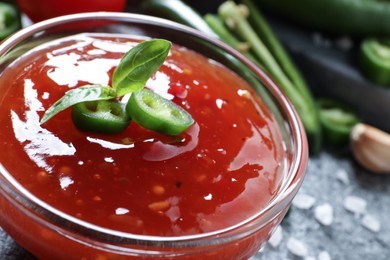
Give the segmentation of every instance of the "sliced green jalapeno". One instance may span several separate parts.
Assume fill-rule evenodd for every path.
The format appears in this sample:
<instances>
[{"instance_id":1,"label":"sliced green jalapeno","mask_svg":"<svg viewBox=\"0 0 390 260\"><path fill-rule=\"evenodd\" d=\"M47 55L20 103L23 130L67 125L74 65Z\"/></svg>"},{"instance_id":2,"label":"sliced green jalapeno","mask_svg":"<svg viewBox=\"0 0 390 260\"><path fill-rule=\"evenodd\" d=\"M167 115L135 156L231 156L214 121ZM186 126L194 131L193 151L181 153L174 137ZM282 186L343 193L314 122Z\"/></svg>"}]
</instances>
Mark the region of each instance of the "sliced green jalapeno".
<instances>
[{"instance_id":1,"label":"sliced green jalapeno","mask_svg":"<svg viewBox=\"0 0 390 260\"><path fill-rule=\"evenodd\" d=\"M386 86L390 86L390 40L383 40L368 38L362 42L360 52L360 66L363 72L369 80L377 84Z\"/></svg>"},{"instance_id":2,"label":"sliced green jalapeno","mask_svg":"<svg viewBox=\"0 0 390 260\"><path fill-rule=\"evenodd\" d=\"M130 116L126 113L125 104L112 100L100 100L98 101L90 101L78 103L72 106L72 119L77 128L84 131L90 131L102 133L118 133L122 131L128 127L131 120Z\"/></svg>"},{"instance_id":3,"label":"sliced green jalapeno","mask_svg":"<svg viewBox=\"0 0 390 260\"><path fill-rule=\"evenodd\" d=\"M194 121L189 113L174 103L147 89L143 89L132 94L126 107L127 113L133 118L131 119L143 127L160 133L171 135L178 135L192 125Z\"/></svg>"},{"instance_id":4,"label":"sliced green jalapeno","mask_svg":"<svg viewBox=\"0 0 390 260\"><path fill-rule=\"evenodd\" d=\"M343 104L331 99L319 99L318 103L320 107L320 121L323 129L324 137L326 141L339 146L348 144L350 138L350 134L353 126L360 122L360 120L352 110Z\"/></svg>"},{"instance_id":5,"label":"sliced green jalapeno","mask_svg":"<svg viewBox=\"0 0 390 260\"><path fill-rule=\"evenodd\" d=\"M0 2L0 40L4 39L19 29L20 29L21 26L19 14L15 6L8 3L6 3Z\"/></svg>"}]
</instances>

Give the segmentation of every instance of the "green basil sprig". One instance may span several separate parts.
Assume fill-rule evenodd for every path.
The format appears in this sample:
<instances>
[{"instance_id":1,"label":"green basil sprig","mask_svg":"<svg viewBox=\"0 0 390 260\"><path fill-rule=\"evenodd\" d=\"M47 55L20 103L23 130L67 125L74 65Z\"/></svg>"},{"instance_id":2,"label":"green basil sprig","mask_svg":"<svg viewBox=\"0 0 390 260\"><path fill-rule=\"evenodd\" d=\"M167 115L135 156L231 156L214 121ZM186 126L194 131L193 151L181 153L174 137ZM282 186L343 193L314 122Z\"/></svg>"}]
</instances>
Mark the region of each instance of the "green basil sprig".
<instances>
[{"instance_id":1,"label":"green basil sprig","mask_svg":"<svg viewBox=\"0 0 390 260\"><path fill-rule=\"evenodd\" d=\"M60 112L70 107L77 105L81 103L85 103L86 107L91 107L87 103L93 101L102 102L105 100L110 100L133 92L137 92L143 89L147 81L161 66L168 55L171 45L170 41L159 39L155 39L140 43L135 46L123 56L119 64L113 74L112 83L112 87L99 85L88 85L67 91L64 96L54 103L51 107L47 109L40 122L43 124ZM104 114L99 111L88 111L88 109L84 109L82 114L83 118L87 118L89 120L84 120L82 129L95 130L101 132L117 132L117 130L114 131L98 130L102 128L96 128L96 124L102 124L111 125L118 122L111 122L111 117L107 117L107 110ZM188 120L182 124L183 131L193 123L192 117L184 110L167 99L164 104L160 102L154 102L157 104L162 104L160 108L156 108L158 111L166 109L166 103L172 103L169 113L173 116L177 114L185 115ZM171 127L167 127L147 128L151 130L156 130L168 134L178 134L182 131L165 131ZM72 109L72 119L80 117L75 115L79 110ZM123 115L123 121L129 123L128 115ZM150 115L141 110L138 114L150 117ZM73 120L78 128L80 124L79 120ZM99 108L98 103L93 106ZM135 113L131 110L130 114ZM118 117L114 120L118 121ZM158 122L159 126L162 123ZM119 130L123 128L123 125Z\"/></svg>"},{"instance_id":2,"label":"green basil sprig","mask_svg":"<svg viewBox=\"0 0 390 260\"><path fill-rule=\"evenodd\" d=\"M140 93L148 80L161 66L167 57L172 44L169 41L158 39L141 42L129 50L122 58L115 70L112 76L112 87L99 85L87 85L67 91L64 96L47 109L40 122L43 124L60 112L72 106L72 119L74 123L80 130L100 132L101 133L117 133L125 129L130 123L132 116L135 116L135 122L148 129L165 134L173 135L177 135L192 125L194 121L189 113L169 100L166 100L162 97L154 93L139 95L141 102L130 105L131 102L125 106L117 101L116 98L135 92ZM159 118L162 113L165 117Z\"/></svg>"},{"instance_id":3,"label":"green basil sprig","mask_svg":"<svg viewBox=\"0 0 390 260\"><path fill-rule=\"evenodd\" d=\"M112 88L107 86L95 85L89 85L70 90L65 93L65 95L56 102L48 109L46 111L40 122L41 125L60 112L78 103L89 101L95 101L113 99L141 89L144 87L147 81L158 69L164 62L169 52L171 46L171 42L161 39L154 39L139 43L128 51L122 58L114 72L112 80L113 84Z\"/></svg>"},{"instance_id":4,"label":"green basil sprig","mask_svg":"<svg viewBox=\"0 0 390 260\"><path fill-rule=\"evenodd\" d=\"M125 129L130 123L132 116L136 116L136 122L147 129L170 135L175 135L179 134L190 126L194 122L190 114L183 109L172 102L156 94L140 95L148 101L142 106L137 105L125 106L116 101L117 98L130 93L139 92L143 89L147 81L161 66L168 55L171 45L169 41L158 39L141 42L135 46L123 56L112 77L112 87L99 85L87 85L67 91L64 96L54 103L51 107L47 109L40 122L42 124L46 122L60 112L72 106L72 119L74 123L80 130L93 131L103 133L117 133ZM167 115L163 118L160 118L154 113Z\"/></svg>"}]
</instances>

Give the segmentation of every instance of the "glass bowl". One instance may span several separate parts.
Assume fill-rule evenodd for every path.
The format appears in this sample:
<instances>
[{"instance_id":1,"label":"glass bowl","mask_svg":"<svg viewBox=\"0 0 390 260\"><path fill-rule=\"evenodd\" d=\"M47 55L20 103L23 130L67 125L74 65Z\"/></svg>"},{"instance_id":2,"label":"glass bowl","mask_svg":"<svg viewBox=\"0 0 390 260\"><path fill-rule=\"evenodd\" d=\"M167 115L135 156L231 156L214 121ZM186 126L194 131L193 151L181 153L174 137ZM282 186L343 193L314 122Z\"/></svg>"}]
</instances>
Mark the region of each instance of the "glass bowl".
<instances>
[{"instance_id":1,"label":"glass bowl","mask_svg":"<svg viewBox=\"0 0 390 260\"><path fill-rule=\"evenodd\" d=\"M64 213L34 196L14 178L9 170L0 163L0 226L22 246L40 259L154 259L158 258L179 259L246 259L256 254L266 242L285 215L304 178L308 157L308 146L303 126L293 106L285 95L266 73L249 61L241 54L213 37L187 27L162 19L140 15L125 13L98 12L69 15L48 20L35 24L18 32L3 42L0 47L0 74L10 64L32 48L54 39L82 32L99 32L157 38L163 38L193 50L228 67L246 81L256 90L273 113L282 134L286 154L285 162L279 162L285 166L281 185L273 199L261 210L249 218L232 226L212 232L181 236L155 236L139 235L112 230L89 223ZM0 103L7 93L0 91Z\"/></svg>"}]
</instances>

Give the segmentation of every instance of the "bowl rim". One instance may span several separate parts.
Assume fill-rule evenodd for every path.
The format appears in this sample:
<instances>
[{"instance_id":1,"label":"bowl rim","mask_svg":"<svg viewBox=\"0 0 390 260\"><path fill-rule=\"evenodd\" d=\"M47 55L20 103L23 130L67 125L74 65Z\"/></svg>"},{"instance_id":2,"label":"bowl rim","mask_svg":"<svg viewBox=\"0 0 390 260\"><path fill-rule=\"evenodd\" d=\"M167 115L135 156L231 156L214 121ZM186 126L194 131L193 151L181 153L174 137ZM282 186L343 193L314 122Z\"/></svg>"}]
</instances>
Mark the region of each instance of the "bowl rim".
<instances>
[{"instance_id":1,"label":"bowl rim","mask_svg":"<svg viewBox=\"0 0 390 260\"><path fill-rule=\"evenodd\" d=\"M32 204L41 211L76 225L75 231L79 232L83 227L85 232L81 232L94 238L100 234L100 239L116 243L114 237L118 238L120 244L124 238L127 244L131 241L137 241L137 244L154 245L164 242L171 246L187 244L195 241L197 246L201 240L204 245L213 244L218 236L218 244L233 240L231 233L235 234L234 239L246 236L258 230L274 218L276 213L274 208L282 201L288 197L293 197L302 183L307 165L308 157L308 147L304 127L294 107L288 98L272 79L260 68L236 50L221 41L212 35L208 35L194 29L178 23L164 19L141 14L117 12L91 12L66 15L42 21L28 26L11 35L0 44L0 58L4 55L18 43L40 32L55 26L62 25L71 22L80 22L90 20L103 20L162 26L182 33L189 34L204 41L208 42L229 53L249 68L263 81L265 86L272 94L282 108L290 127L292 142L295 152L290 160L291 164L288 170L289 179L266 207L252 216L230 227L210 232L198 234L179 236L161 236L133 234L102 227L76 218L61 211L46 203L33 195L13 178L0 162L0 172L11 186L16 189L18 194L23 196L22 203ZM66 230L70 226L59 223L54 222ZM265 215L269 218L261 217ZM263 219L267 221L258 221Z\"/></svg>"}]
</instances>

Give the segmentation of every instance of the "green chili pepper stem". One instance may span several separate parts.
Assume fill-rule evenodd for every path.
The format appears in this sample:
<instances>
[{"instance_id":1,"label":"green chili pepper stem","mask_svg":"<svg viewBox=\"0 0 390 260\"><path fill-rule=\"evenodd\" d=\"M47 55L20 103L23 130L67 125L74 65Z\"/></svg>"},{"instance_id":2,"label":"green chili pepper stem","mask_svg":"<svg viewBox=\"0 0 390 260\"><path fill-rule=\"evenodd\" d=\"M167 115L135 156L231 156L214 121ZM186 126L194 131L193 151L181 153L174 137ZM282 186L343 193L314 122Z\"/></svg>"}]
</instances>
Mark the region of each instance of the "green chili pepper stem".
<instances>
[{"instance_id":1,"label":"green chili pepper stem","mask_svg":"<svg viewBox=\"0 0 390 260\"><path fill-rule=\"evenodd\" d=\"M219 14L225 22L233 24L231 29L243 39L251 44L253 52L274 79L285 92L292 102L297 110L305 127L309 140L312 152L317 153L320 148L321 139L319 119L315 107L304 98L283 71L270 52L252 28L239 9L239 8L233 1L227 1L220 6L219 10Z\"/></svg>"}]
</instances>

